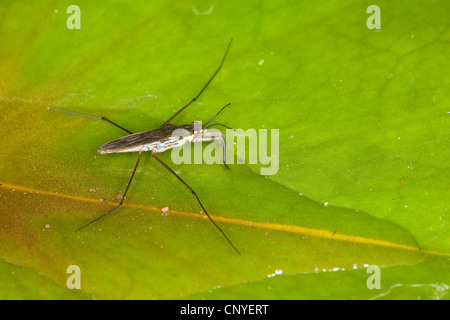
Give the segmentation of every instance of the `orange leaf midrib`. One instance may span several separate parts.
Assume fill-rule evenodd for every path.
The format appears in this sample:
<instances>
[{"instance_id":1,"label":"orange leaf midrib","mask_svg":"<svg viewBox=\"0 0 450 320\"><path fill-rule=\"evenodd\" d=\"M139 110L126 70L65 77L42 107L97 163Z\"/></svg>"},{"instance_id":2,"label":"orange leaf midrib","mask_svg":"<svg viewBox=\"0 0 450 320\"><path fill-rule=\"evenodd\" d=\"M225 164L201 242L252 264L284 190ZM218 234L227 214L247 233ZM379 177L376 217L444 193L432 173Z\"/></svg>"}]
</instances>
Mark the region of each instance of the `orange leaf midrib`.
<instances>
[{"instance_id":1,"label":"orange leaf midrib","mask_svg":"<svg viewBox=\"0 0 450 320\"><path fill-rule=\"evenodd\" d=\"M450 253L428 250L422 250L417 247L378 239L368 238L332 232L326 230L316 229L293 225L288 225L265 222L265 223L239 219L210 215L216 222L220 222L272 230L288 232L310 236L349 242L387 247L410 251L418 252L431 255L450 257ZM39 190L27 187L13 185L6 183L0 183L1 188L9 189L55 197L97 204L106 204L112 206L117 206L117 203L109 202L101 202L97 199L81 197L43 190ZM170 209L170 213L179 215L205 219L207 215ZM157 212L161 212L161 208L125 203L121 207L137 208Z\"/></svg>"}]
</instances>

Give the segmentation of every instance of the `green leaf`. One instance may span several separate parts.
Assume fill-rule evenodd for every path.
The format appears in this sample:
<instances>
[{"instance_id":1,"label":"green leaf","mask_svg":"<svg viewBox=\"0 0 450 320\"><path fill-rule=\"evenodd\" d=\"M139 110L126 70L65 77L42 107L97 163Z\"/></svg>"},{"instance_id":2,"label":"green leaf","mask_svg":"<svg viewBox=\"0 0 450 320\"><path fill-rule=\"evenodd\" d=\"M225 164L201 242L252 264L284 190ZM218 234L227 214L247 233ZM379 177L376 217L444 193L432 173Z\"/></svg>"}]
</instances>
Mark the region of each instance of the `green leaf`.
<instances>
[{"instance_id":1,"label":"green leaf","mask_svg":"<svg viewBox=\"0 0 450 320\"><path fill-rule=\"evenodd\" d=\"M66 299L448 299L450 242L447 203L449 192L448 70L449 32L444 0L425 4L418 1L381 2L381 30L367 29L367 4L356 1L298 2L168 1L101 2L77 1L81 14L81 29L67 29L69 1L50 1L45 3L4 1L0 4L0 109L0 184L0 297L7 299L55 298ZM100 155L97 151L102 144L125 134L104 121L50 111L49 107L108 118L133 132L155 129L198 94L220 63L230 38L235 38L223 68L198 101L175 119L177 124L209 119L228 103L232 103L217 119L233 128L279 130L279 169L276 175L260 175L260 169L269 165L241 163L236 158L228 171L223 165L172 164L170 151L159 156L195 190L208 212L241 252L240 257L205 216L193 195L148 153L144 154L123 207L80 232L73 231L118 205L137 159L137 153ZM68 266L80 266L81 290L67 288ZM380 266L381 289L369 289L367 266Z\"/></svg>"}]
</instances>

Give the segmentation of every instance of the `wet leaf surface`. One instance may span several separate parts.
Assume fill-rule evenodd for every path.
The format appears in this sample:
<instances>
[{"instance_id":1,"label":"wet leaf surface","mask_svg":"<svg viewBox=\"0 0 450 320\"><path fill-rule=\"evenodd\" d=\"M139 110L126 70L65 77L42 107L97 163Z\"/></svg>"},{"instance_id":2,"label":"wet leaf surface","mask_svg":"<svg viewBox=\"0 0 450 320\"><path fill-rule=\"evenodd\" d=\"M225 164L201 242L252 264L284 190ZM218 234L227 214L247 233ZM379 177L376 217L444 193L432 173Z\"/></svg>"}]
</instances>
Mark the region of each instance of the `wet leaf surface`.
<instances>
[{"instance_id":1,"label":"wet leaf surface","mask_svg":"<svg viewBox=\"0 0 450 320\"><path fill-rule=\"evenodd\" d=\"M68 30L66 24L69 2L53 1L43 3L4 1L0 4L0 109L0 177L0 294L1 298L112 299L233 299L317 299L448 299L449 216L447 211L449 149L448 140L448 19L441 8L449 6L442 0L427 6L419 2L379 2L383 18L381 31L366 29L366 7L355 1L330 1L325 5L297 2L154 2L136 1L132 3L78 1L82 17L81 30ZM198 101L175 121L179 124L210 119L224 104L233 103L220 116L220 122L238 129L279 129L279 169L276 175L260 175L260 169L270 165L241 163L237 158L228 171L221 165L172 164L170 151L160 155L198 194L206 208L243 255L238 256L204 215L192 194L147 153L143 157L122 209L79 232L74 230L107 211L120 201L138 154L100 155L97 151L102 144L124 134L106 122L48 110L54 108L109 118L133 132L155 129L198 93L218 65L231 36L235 39L224 67ZM81 290L67 290L67 267L78 264L81 271ZM369 265L381 267L381 289L367 289Z\"/></svg>"}]
</instances>

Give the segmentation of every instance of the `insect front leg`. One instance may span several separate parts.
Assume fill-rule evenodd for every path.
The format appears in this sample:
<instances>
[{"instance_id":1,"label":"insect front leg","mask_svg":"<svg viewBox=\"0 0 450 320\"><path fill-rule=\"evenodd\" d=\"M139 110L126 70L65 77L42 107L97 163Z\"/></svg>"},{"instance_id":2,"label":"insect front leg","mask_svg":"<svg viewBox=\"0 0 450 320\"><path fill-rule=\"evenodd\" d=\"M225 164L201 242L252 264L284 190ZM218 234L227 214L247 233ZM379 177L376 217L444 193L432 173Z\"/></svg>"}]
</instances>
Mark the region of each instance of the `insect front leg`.
<instances>
[{"instance_id":1,"label":"insect front leg","mask_svg":"<svg viewBox=\"0 0 450 320\"><path fill-rule=\"evenodd\" d=\"M223 150L223 162L224 166L228 169L231 169L227 166L226 161L226 146L224 136L222 132L220 131L209 131L200 136L196 137L193 138L192 142L205 142L219 140L221 141L221 146Z\"/></svg>"}]
</instances>

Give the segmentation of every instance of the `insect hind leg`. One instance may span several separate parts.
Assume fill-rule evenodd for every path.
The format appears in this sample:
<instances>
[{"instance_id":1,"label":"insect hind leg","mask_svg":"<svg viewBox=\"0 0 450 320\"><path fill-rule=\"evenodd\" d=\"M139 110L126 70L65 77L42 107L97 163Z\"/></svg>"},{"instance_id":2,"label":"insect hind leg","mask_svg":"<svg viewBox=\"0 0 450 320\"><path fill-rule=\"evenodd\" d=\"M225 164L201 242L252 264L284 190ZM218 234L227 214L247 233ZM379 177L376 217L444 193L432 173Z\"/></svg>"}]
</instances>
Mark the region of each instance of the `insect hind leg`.
<instances>
[{"instance_id":1,"label":"insect hind leg","mask_svg":"<svg viewBox=\"0 0 450 320\"><path fill-rule=\"evenodd\" d=\"M116 210L122 207L122 205L125 200L127 193L135 174L140 161L143 153L142 149L140 152L139 150L139 156L132 173L127 184L126 188L121 201L120 201L119 205L114 208L111 210L105 213L93 220L79 228L74 232L77 232L83 229L97 221L111 213Z\"/></svg>"},{"instance_id":2,"label":"insect hind leg","mask_svg":"<svg viewBox=\"0 0 450 320\"><path fill-rule=\"evenodd\" d=\"M90 115L82 114L64 110L62 110L54 108L50 108L49 110L61 112L70 114L74 115L79 116L90 118L101 120L103 120L130 134L132 134L132 132L128 130L114 122L110 120L105 117L94 116Z\"/></svg>"}]
</instances>

